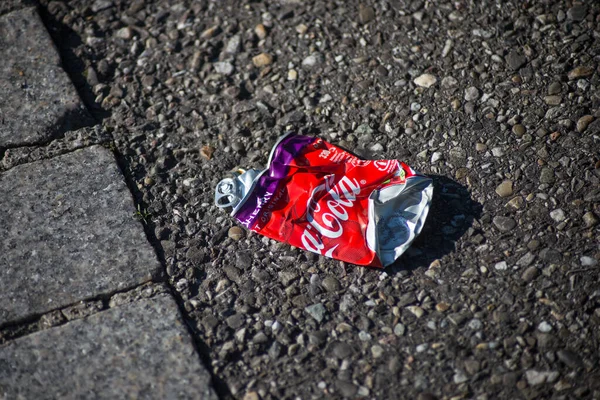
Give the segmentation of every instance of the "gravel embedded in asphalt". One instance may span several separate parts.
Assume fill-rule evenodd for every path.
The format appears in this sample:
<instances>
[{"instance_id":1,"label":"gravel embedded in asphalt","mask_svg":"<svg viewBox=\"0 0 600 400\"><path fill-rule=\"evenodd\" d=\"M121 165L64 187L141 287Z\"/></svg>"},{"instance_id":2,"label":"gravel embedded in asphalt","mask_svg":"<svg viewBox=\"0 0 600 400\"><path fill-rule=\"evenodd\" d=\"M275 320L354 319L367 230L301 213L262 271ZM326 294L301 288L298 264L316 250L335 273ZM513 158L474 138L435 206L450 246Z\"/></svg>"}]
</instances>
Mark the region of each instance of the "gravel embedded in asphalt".
<instances>
[{"instance_id":1,"label":"gravel embedded in asphalt","mask_svg":"<svg viewBox=\"0 0 600 400\"><path fill-rule=\"evenodd\" d=\"M137 201L151 214L148 229L161 252L169 281L212 372L222 383L222 398L436 398L461 396L474 398L597 397L598 325L600 319L598 218L600 211L599 4L550 2L523 4L517 1L476 3L407 1L325 2L185 2L112 0L56 2L40 0L42 12L62 56L67 69L91 112L114 137L114 146ZM276 138L287 131L320 136L365 158L398 158L435 179L435 194L431 211L422 233L406 255L384 272L343 264L246 232L232 231L233 219L212 204L215 184L235 168L263 168Z\"/></svg>"}]
</instances>

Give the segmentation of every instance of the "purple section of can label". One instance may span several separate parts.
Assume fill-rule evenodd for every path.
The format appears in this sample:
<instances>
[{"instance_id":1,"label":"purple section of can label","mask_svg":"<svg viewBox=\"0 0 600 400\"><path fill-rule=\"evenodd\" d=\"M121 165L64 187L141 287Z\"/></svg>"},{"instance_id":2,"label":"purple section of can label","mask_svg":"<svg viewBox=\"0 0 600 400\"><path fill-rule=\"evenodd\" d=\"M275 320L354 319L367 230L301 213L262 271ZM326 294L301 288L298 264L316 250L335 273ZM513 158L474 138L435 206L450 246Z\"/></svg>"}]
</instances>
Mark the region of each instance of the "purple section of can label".
<instances>
[{"instance_id":1,"label":"purple section of can label","mask_svg":"<svg viewBox=\"0 0 600 400\"><path fill-rule=\"evenodd\" d=\"M246 227L251 229L254 225L261 209L265 206L277 191L283 180L287 175L289 166L292 160L307 146L317 139L305 136L290 135L279 142L274 148L268 168L258 179L254 188L247 196L239 210L236 213L235 217Z\"/></svg>"}]
</instances>

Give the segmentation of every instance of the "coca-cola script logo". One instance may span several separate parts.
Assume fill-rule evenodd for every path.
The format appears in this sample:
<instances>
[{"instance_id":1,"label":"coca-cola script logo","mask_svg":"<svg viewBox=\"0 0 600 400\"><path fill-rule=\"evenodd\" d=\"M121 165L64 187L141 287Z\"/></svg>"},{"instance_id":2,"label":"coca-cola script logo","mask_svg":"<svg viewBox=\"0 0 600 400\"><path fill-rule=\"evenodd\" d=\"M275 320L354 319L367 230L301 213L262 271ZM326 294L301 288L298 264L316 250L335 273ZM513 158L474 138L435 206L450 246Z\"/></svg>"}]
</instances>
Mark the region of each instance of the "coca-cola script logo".
<instances>
[{"instance_id":1,"label":"coca-cola script logo","mask_svg":"<svg viewBox=\"0 0 600 400\"><path fill-rule=\"evenodd\" d=\"M301 240L305 249L318 254L322 254L325 246L321 240L321 235L328 238L333 239L339 238L343 234L344 230L342 222L348 220L349 216L347 209L353 206L357 196L360 192L360 187L357 180L344 176L335 186L330 187L336 177L332 175L325 179L325 183L316 187L312 192L307 203L307 220L309 224L302 234ZM317 201L328 194L332 197L324 203L326 204L326 210L321 210L321 206ZM337 249L339 243L325 251L324 255L331 258L336 247ZM314 228L320 235L311 232ZM322 196L321 192L326 192Z\"/></svg>"},{"instance_id":2,"label":"coca-cola script logo","mask_svg":"<svg viewBox=\"0 0 600 400\"><path fill-rule=\"evenodd\" d=\"M374 163L375 168L376 168L380 171L384 172L388 172L392 170L395 166L396 162L393 160L378 160L374 161Z\"/></svg>"}]
</instances>

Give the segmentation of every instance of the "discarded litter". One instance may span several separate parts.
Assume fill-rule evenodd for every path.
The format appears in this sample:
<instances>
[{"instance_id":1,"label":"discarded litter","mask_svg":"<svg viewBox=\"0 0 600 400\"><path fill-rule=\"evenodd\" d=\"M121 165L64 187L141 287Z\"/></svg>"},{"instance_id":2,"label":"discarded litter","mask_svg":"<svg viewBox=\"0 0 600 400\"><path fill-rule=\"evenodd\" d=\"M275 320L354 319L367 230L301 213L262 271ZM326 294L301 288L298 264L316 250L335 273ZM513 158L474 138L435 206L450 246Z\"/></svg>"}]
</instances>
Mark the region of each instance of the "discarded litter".
<instances>
[{"instance_id":1,"label":"discarded litter","mask_svg":"<svg viewBox=\"0 0 600 400\"><path fill-rule=\"evenodd\" d=\"M384 267L393 263L410 245L422 228L428 213L433 193L432 180L397 160L363 160L338 147L318 138L289 134L280 138L272 150L266 170L241 170L232 177L223 179L216 187L215 202L220 208L233 207L231 215L247 228L260 234L318 254L358 265Z\"/></svg>"}]
</instances>

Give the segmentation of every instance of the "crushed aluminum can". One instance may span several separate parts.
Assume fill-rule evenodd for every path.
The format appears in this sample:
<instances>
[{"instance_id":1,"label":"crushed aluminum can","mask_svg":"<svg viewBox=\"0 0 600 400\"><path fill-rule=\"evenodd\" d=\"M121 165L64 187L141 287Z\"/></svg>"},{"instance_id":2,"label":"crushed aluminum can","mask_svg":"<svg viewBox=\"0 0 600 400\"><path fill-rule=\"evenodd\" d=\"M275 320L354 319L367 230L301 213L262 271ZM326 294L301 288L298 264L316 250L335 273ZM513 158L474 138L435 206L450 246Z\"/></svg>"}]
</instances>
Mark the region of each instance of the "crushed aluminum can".
<instances>
[{"instance_id":1,"label":"crushed aluminum can","mask_svg":"<svg viewBox=\"0 0 600 400\"><path fill-rule=\"evenodd\" d=\"M328 257L363 266L384 267L390 265L404 253L421 230L429 210L433 193L433 181L398 160L363 160L346 151L319 138L289 134L280 138L272 150L266 170L239 170L233 177L224 179L216 186L215 203L219 208L232 207L231 215L248 229L276 240Z\"/></svg>"}]
</instances>

